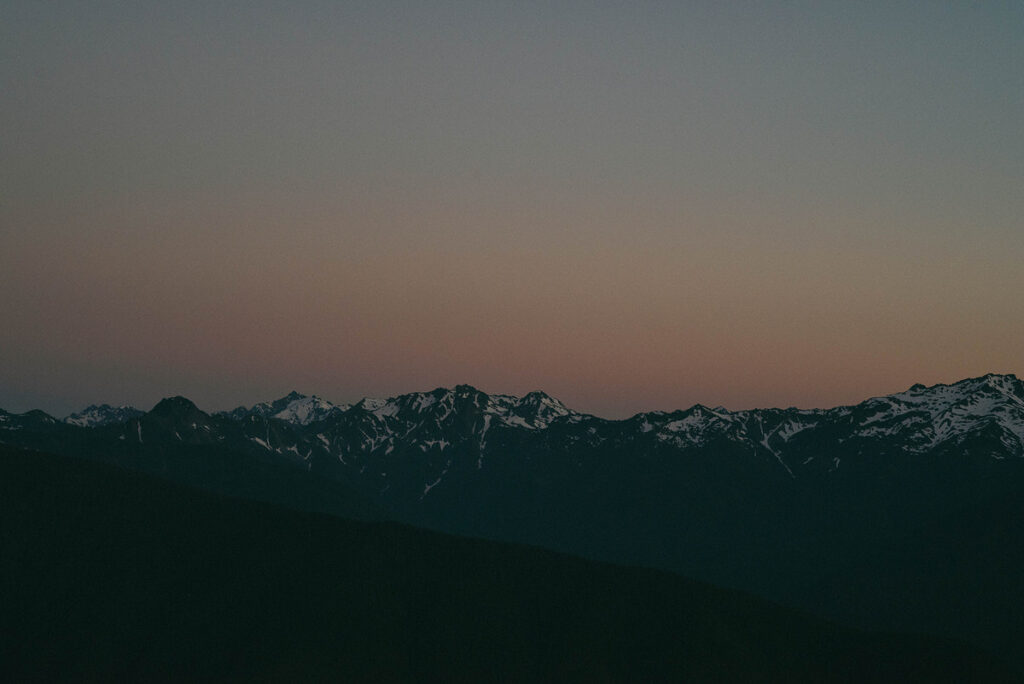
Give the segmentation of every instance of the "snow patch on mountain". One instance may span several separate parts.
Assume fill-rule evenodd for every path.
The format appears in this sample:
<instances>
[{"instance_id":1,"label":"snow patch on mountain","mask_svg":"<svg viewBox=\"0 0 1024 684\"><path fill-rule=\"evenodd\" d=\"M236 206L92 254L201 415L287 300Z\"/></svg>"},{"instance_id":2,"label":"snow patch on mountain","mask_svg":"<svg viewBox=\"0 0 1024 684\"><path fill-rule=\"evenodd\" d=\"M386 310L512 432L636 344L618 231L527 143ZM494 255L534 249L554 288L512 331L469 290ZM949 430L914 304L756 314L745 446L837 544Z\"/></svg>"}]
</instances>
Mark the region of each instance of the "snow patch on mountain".
<instances>
[{"instance_id":1,"label":"snow patch on mountain","mask_svg":"<svg viewBox=\"0 0 1024 684\"><path fill-rule=\"evenodd\" d=\"M487 395L467 385L461 385L453 389L439 388L429 392L413 393L387 399L364 398L354 406L368 412L379 418L416 423L429 419L440 425L446 423L455 411L457 403L464 410L468 403L477 411L494 419L497 424L531 430L545 429L560 418L576 423L583 415L569 409L560 401L541 392L531 392L522 397L501 394Z\"/></svg>"},{"instance_id":2,"label":"snow patch on mountain","mask_svg":"<svg viewBox=\"0 0 1024 684\"><path fill-rule=\"evenodd\" d=\"M346 405L340 406L334 404L315 395L299 397L291 401L282 409L272 415L273 418L300 425L306 425L323 420L337 413L341 413L350 407Z\"/></svg>"},{"instance_id":3,"label":"snow patch on mountain","mask_svg":"<svg viewBox=\"0 0 1024 684\"><path fill-rule=\"evenodd\" d=\"M971 432L994 424L1004 433L1016 438L1018 450L1024 445L1024 384L1013 375L987 375L980 378L972 378L948 385L940 384L930 387L916 385L901 393L869 399L861 405L871 412L854 434L861 437L891 437L904 434L913 450L926 451Z\"/></svg>"},{"instance_id":4,"label":"snow patch on mountain","mask_svg":"<svg viewBox=\"0 0 1024 684\"><path fill-rule=\"evenodd\" d=\"M360 477L379 478L394 491L415 486L415 494L431 492L439 472L432 464L442 454L462 476L484 470L485 461L504 465L504 459L568 449L575 453L604 444L625 454L648 448L714 453L746 453L793 477L837 470L855 467L861 454L925 454L937 449L958 449L999 459L1024 456L1024 384L1014 376L991 375L946 385L916 386L892 395L876 397L856 405L822 409L755 409L735 411L696 405L686 410L641 413L625 420L607 420L573 411L542 391L520 396L484 393L467 384L383 399L365 398L353 406L339 406L320 398L292 392L281 399L223 413L213 421L183 397L164 400L149 415L128 407L92 406L64 420L70 425L98 425L116 421L125 423L121 437L142 443L146 421L145 442L157 444L164 438L191 443L216 443L243 435L246 448L300 456L311 462L321 457L358 470ZM0 431L10 435L42 430L54 420L38 411L15 415L0 411ZM390 481L385 472L403 473Z\"/></svg>"},{"instance_id":5,"label":"snow patch on mountain","mask_svg":"<svg viewBox=\"0 0 1024 684\"><path fill-rule=\"evenodd\" d=\"M218 414L236 420L240 420L254 416L273 418L295 424L305 426L343 412L349 409L349 405L336 405L315 395L309 396L293 391L287 395L276 400L258 403L249 408L242 406L230 411Z\"/></svg>"},{"instance_id":6,"label":"snow patch on mountain","mask_svg":"<svg viewBox=\"0 0 1024 684\"><path fill-rule=\"evenodd\" d=\"M569 409L560 401L542 392L534 391L522 397L507 395L489 395L484 410L485 414L493 416L505 425L533 430L545 429L558 419L565 419L569 422L577 422L584 416Z\"/></svg>"},{"instance_id":7,"label":"snow patch on mountain","mask_svg":"<svg viewBox=\"0 0 1024 684\"><path fill-rule=\"evenodd\" d=\"M130 406L113 407L107 404L91 405L80 411L72 414L63 419L65 423L82 427L97 427L112 424L122 424L133 418L143 415L143 411Z\"/></svg>"}]
</instances>

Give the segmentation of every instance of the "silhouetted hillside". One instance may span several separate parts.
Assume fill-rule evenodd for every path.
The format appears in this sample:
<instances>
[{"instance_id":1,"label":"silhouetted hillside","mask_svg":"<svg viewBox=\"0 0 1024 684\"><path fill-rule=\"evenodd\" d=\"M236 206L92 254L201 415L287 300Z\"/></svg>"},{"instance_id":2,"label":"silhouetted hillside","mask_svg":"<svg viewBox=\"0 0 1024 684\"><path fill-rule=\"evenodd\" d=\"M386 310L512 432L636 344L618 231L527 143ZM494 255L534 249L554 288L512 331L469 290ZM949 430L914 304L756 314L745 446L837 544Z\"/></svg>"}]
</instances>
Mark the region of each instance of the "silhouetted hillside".
<instances>
[{"instance_id":1,"label":"silhouetted hillside","mask_svg":"<svg viewBox=\"0 0 1024 684\"><path fill-rule=\"evenodd\" d=\"M722 590L660 572L595 563L532 548L455 538L385 523L354 522L213 495L100 464L0 447L0 536L4 561L0 573L1 637L4 680L194 680L199 679L383 681L1011 681L1011 677L988 658L965 645L922 638L871 634L837 627L736 592Z\"/></svg>"}]
</instances>

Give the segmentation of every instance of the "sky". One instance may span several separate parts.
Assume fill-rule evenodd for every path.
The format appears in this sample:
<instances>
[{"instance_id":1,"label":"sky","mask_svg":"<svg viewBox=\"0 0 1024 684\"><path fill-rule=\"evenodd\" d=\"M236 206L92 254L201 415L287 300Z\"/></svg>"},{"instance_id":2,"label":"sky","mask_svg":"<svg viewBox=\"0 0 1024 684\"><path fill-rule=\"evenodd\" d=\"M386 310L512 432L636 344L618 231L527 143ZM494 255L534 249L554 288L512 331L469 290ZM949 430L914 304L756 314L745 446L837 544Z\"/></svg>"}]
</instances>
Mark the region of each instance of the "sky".
<instances>
[{"instance_id":1,"label":"sky","mask_svg":"<svg viewBox=\"0 0 1024 684\"><path fill-rule=\"evenodd\" d=\"M152 407L161 397L182 394L211 412L278 397L293 389L342 402L467 383L489 392L520 394L540 388L578 410L613 418L692 405L829 407L925 384L1024 370L1024 8L1021 2L516 2L15 2L0 1L0 407L15 413L38 407L60 417L94 402Z\"/></svg>"}]
</instances>

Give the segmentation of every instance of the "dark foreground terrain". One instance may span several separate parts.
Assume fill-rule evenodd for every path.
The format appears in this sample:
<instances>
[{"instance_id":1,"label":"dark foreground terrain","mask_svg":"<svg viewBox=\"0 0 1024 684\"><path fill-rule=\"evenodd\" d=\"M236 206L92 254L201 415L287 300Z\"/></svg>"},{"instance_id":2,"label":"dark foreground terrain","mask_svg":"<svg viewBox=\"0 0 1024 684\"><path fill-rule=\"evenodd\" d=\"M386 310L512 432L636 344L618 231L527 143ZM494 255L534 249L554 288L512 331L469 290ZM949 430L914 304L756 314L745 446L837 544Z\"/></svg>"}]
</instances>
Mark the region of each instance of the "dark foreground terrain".
<instances>
[{"instance_id":1,"label":"dark foreground terrain","mask_svg":"<svg viewBox=\"0 0 1024 684\"><path fill-rule=\"evenodd\" d=\"M471 681L1016 681L1015 676L981 651L956 642L920 637L877 634L842 628L746 595L660 572L591 562L537 549L451 537L386 523L354 522L213 495L102 464L0 447L0 676L4 681L82 680Z\"/></svg>"}]
</instances>

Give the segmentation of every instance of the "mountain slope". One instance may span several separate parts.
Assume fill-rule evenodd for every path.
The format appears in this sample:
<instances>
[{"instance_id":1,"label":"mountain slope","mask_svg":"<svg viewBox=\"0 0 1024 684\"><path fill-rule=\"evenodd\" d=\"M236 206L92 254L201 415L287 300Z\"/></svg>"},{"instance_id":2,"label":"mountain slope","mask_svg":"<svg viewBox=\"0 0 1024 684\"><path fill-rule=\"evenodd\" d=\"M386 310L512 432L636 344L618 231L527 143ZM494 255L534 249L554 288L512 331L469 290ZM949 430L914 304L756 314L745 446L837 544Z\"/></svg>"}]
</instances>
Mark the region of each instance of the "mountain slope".
<instances>
[{"instance_id":1,"label":"mountain slope","mask_svg":"<svg viewBox=\"0 0 1024 684\"><path fill-rule=\"evenodd\" d=\"M0 568L2 670L7 680L88 679L174 680L197 679L396 681L1013 681L1013 676L984 655L954 642L864 633L837 627L735 592L725 591L658 572L591 563L531 548L452 538L393 525L357 523L213 496L107 466L2 447L0 451L0 535L8 560Z\"/></svg>"},{"instance_id":2,"label":"mountain slope","mask_svg":"<svg viewBox=\"0 0 1024 684\"><path fill-rule=\"evenodd\" d=\"M81 427L94 427L112 424L124 423L132 418L140 417L144 412L133 407L127 406L113 407L107 404L91 405L80 411L72 414L64 418L64 422Z\"/></svg>"},{"instance_id":3,"label":"mountain slope","mask_svg":"<svg viewBox=\"0 0 1024 684\"><path fill-rule=\"evenodd\" d=\"M1024 671L1020 635L1024 633L1024 584L1019 580L1024 563L1024 500L1018 492L963 509L950 511L918 529L896 543L881 545L837 571L834 575L812 587L805 587L803 596L794 596L794 604L812 607L828 602L835 606L832 614L843 622L895 631L918 629L925 623L934 634L971 634L973 639L1012 659L1012 664Z\"/></svg>"},{"instance_id":4,"label":"mountain slope","mask_svg":"<svg viewBox=\"0 0 1024 684\"><path fill-rule=\"evenodd\" d=\"M33 411L19 416L0 412L0 442L115 463L218 492L345 516L384 517L449 533L537 545L598 560L659 568L746 591L841 620L853 619L866 626L931 632L973 641L1024 667L1024 625L1005 615L1005 606L1013 604L1019 569L1001 561L1024 543L1024 534L993 519L984 567L965 557L972 540L962 534L924 534L929 530L958 530L957 517L1019 500L1024 488L1024 383L1011 375L989 375L946 385L912 387L904 392L834 409L767 409L735 411L698 405L682 411L646 413L615 422L581 414L538 391L522 397L490 395L466 385L359 403L308 423L264 415L305 399L296 393L239 417L206 414L182 397L166 399L146 415L117 424L81 429ZM947 564L933 562L937 555L953 559Z\"/></svg>"},{"instance_id":5,"label":"mountain slope","mask_svg":"<svg viewBox=\"0 0 1024 684\"><path fill-rule=\"evenodd\" d=\"M271 417L291 423L305 425L329 418L350 408L346 405L335 405L315 395L309 396L293 391L287 395L274 401L258 403L250 408L241 407L219 414L239 421L254 415L264 417Z\"/></svg>"}]
</instances>

